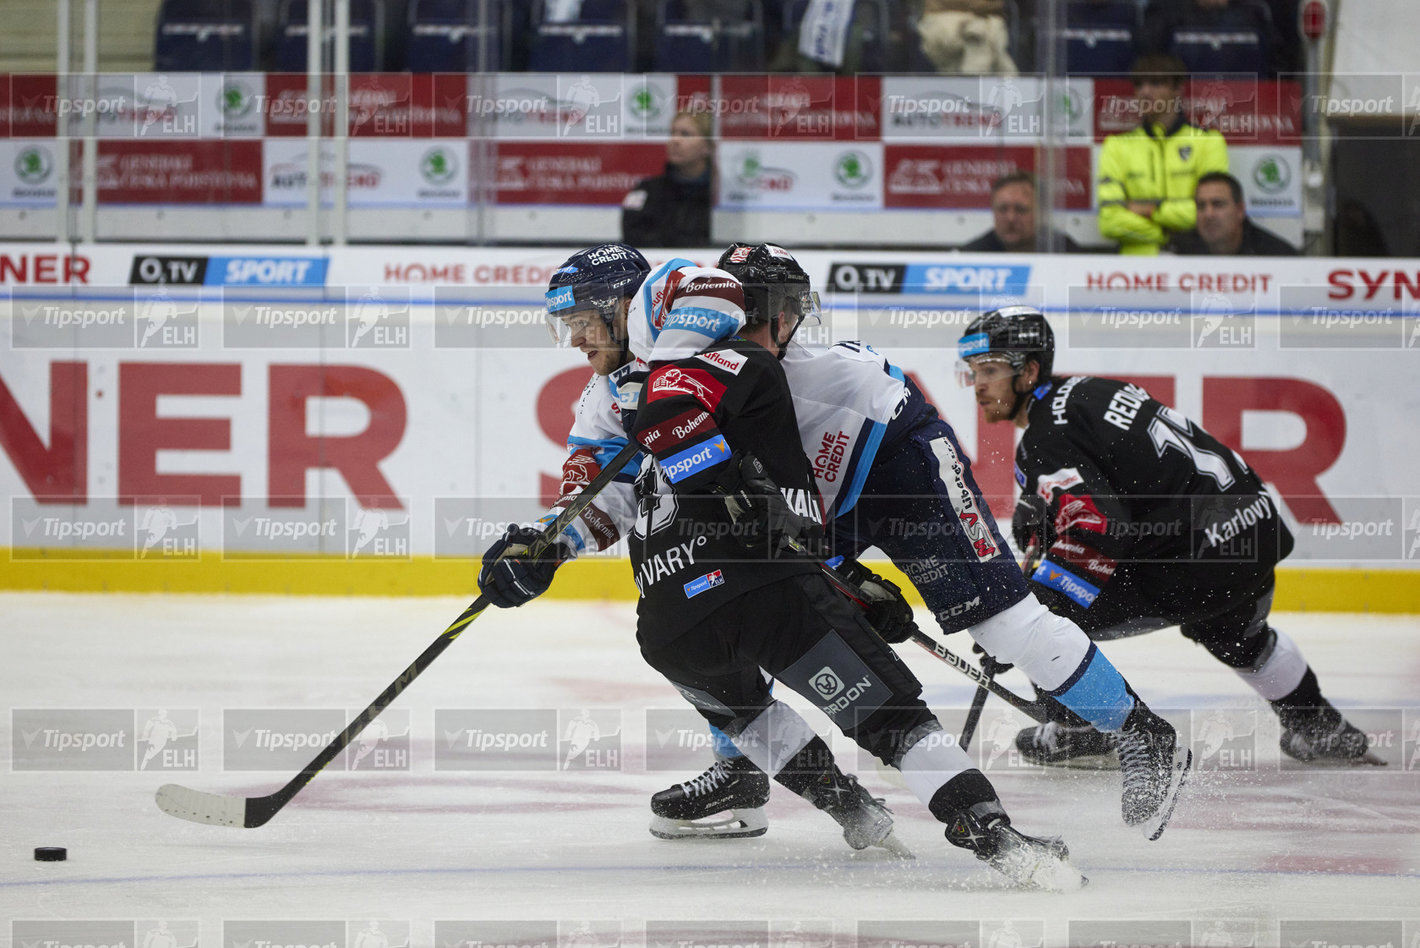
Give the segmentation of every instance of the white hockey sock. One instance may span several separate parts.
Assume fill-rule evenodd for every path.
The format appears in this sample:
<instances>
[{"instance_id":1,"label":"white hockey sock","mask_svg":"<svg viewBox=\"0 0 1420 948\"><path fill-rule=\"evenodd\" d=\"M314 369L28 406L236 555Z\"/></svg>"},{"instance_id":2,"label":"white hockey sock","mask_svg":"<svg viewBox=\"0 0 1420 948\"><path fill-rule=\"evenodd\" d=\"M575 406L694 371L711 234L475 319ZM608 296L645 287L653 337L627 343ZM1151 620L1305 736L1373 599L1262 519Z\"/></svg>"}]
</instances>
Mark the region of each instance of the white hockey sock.
<instances>
[{"instance_id":1,"label":"white hockey sock","mask_svg":"<svg viewBox=\"0 0 1420 948\"><path fill-rule=\"evenodd\" d=\"M973 639L997 661L1018 666L1038 687L1054 691L1074 675L1088 654L1091 642L1086 634L1072 621L1049 611L1032 593L1022 601L968 629Z\"/></svg>"},{"instance_id":2,"label":"white hockey sock","mask_svg":"<svg viewBox=\"0 0 1420 948\"><path fill-rule=\"evenodd\" d=\"M754 718L738 733L730 736L736 747L753 763L772 778L817 735L804 719L792 708L776 699Z\"/></svg>"},{"instance_id":3,"label":"white hockey sock","mask_svg":"<svg viewBox=\"0 0 1420 948\"><path fill-rule=\"evenodd\" d=\"M961 750L954 737L940 728L927 732L902 755L898 766L907 787L926 805L930 805L937 791L949 781L961 773L977 765Z\"/></svg>"},{"instance_id":4,"label":"white hockey sock","mask_svg":"<svg viewBox=\"0 0 1420 948\"><path fill-rule=\"evenodd\" d=\"M1286 696L1297 688L1306 673L1308 665L1295 643L1284 633L1272 629L1274 640L1272 645L1252 669L1235 669L1240 678L1266 700L1274 701Z\"/></svg>"}]
</instances>

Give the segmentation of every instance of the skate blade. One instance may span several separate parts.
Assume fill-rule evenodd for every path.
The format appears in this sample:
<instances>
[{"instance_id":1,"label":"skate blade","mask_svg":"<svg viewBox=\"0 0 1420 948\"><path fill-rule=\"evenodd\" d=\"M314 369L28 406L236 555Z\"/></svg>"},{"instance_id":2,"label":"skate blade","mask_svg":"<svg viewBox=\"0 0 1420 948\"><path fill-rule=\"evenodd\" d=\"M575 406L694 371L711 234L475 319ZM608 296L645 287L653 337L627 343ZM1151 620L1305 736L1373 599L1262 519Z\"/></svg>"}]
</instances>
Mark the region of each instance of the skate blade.
<instances>
[{"instance_id":1,"label":"skate blade","mask_svg":"<svg viewBox=\"0 0 1420 948\"><path fill-rule=\"evenodd\" d=\"M1169 786L1160 810L1151 818L1144 820L1138 825L1148 841L1158 840L1168 825L1192 764L1193 756L1191 750L1183 747L1176 747Z\"/></svg>"},{"instance_id":2,"label":"skate blade","mask_svg":"<svg viewBox=\"0 0 1420 948\"><path fill-rule=\"evenodd\" d=\"M750 838L764 835L767 831L767 819L762 808L748 808L732 811L724 818L696 821L671 819L654 815L649 828L650 833L657 838L669 840L694 839L723 839Z\"/></svg>"},{"instance_id":3,"label":"skate blade","mask_svg":"<svg viewBox=\"0 0 1420 948\"><path fill-rule=\"evenodd\" d=\"M915 854L896 837L895 833L890 832L883 839L868 848L881 848L896 858L905 859L916 859Z\"/></svg>"},{"instance_id":4,"label":"skate blade","mask_svg":"<svg viewBox=\"0 0 1420 948\"><path fill-rule=\"evenodd\" d=\"M1113 749L1103 754L1091 755L1083 755L1057 760L1033 760L1026 758L1026 762L1048 768L1070 770L1115 771L1120 769L1117 755Z\"/></svg>"},{"instance_id":5,"label":"skate blade","mask_svg":"<svg viewBox=\"0 0 1420 948\"><path fill-rule=\"evenodd\" d=\"M1388 762L1369 749L1360 756L1353 758L1319 757L1309 760L1301 760L1284 753L1284 758L1302 764L1309 768L1332 769L1343 769L1364 766L1389 766Z\"/></svg>"},{"instance_id":6,"label":"skate blade","mask_svg":"<svg viewBox=\"0 0 1420 948\"><path fill-rule=\"evenodd\" d=\"M989 863L1019 888L1055 892L1075 892L1088 884L1088 880L1070 861L1068 854L1063 848L1057 853L1043 853L1038 850L1019 850L1007 858Z\"/></svg>"}]
</instances>

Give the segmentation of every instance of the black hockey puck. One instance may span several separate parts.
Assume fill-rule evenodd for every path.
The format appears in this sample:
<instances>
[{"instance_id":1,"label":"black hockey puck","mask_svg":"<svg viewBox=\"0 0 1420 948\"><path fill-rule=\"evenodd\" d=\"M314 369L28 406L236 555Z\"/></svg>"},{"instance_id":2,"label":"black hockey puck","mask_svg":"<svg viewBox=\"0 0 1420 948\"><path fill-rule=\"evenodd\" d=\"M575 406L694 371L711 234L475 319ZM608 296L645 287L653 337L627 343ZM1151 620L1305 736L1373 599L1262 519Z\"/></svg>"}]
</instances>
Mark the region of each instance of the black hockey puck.
<instances>
[{"instance_id":1,"label":"black hockey puck","mask_svg":"<svg viewBox=\"0 0 1420 948\"><path fill-rule=\"evenodd\" d=\"M67 858L67 849L62 847L39 847L34 850L34 859L37 861L65 861Z\"/></svg>"}]
</instances>

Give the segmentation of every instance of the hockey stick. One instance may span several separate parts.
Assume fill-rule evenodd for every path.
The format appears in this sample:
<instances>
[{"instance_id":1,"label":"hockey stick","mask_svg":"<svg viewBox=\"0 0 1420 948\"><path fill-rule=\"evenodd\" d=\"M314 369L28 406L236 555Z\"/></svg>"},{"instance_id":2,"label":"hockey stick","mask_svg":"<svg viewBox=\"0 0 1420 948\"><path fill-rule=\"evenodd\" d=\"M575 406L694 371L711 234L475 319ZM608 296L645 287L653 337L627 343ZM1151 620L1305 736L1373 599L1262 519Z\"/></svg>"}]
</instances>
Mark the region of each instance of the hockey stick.
<instances>
[{"instance_id":1,"label":"hockey stick","mask_svg":"<svg viewBox=\"0 0 1420 948\"><path fill-rule=\"evenodd\" d=\"M1001 685L975 665L952 652L943 645L916 629L908 638L947 664L961 672L991 694L996 695L1042 724L1047 719L1045 706L1039 701L1028 701ZM820 564L824 576L842 592L860 603L865 602L866 597L861 588L847 579L840 573L825 564Z\"/></svg>"},{"instance_id":2,"label":"hockey stick","mask_svg":"<svg viewBox=\"0 0 1420 948\"><path fill-rule=\"evenodd\" d=\"M964 751L968 749L983 710L989 691L985 684L979 684L968 712L958 744ZM1029 541L1021 562L1021 569L1026 576L1030 575L1039 551L1039 547L1036 538L1033 534ZM992 667L987 671L987 678L993 681L998 667L993 661Z\"/></svg>"},{"instance_id":3,"label":"hockey stick","mask_svg":"<svg viewBox=\"0 0 1420 948\"><path fill-rule=\"evenodd\" d=\"M250 828L263 826L338 755L491 604L486 595L481 594L363 711L299 773L280 789L266 796L246 797L209 793L174 784L163 785L156 792L156 803L164 813L193 822ZM641 448L633 441L622 448L562 511L528 550L527 558L536 559L550 547L556 538L612 480Z\"/></svg>"}]
</instances>

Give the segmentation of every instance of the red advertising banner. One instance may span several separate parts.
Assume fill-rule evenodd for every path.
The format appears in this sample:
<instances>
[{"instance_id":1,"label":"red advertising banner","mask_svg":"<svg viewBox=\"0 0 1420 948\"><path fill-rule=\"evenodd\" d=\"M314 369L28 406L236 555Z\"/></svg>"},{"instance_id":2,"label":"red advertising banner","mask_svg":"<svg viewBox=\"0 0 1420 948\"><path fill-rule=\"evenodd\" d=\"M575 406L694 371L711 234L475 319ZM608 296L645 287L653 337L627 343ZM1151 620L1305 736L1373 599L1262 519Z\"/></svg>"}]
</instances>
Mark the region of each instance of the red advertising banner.
<instances>
[{"instance_id":1,"label":"red advertising banner","mask_svg":"<svg viewBox=\"0 0 1420 948\"><path fill-rule=\"evenodd\" d=\"M258 140L138 141L113 140L99 142L97 166L99 204L256 204L262 201L262 142Z\"/></svg>"},{"instance_id":2,"label":"red advertising banner","mask_svg":"<svg viewBox=\"0 0 1420 948\"><path fill-rule=\"evenodd\" d=\"M617 205L639 180L663 172L665 163L666 147L660 143L534 142L502 142L497 144L496 200L498 204Z\"/></svg>"},{"instance_id":3,"label":"red advertising banner","mask_svg":"<svg viewBox=\"0 0 1420 948\"><path fill-rule=\"evenodd\" d=\"M467 134L467 80L465 74L354 74L350 76L349 133L352 137L389 137L408 138L461 137Z\"/></svg>"},{"instance_id":4,"label":"red advertising banner","mask_svg":"<svg viewBox=\"0 0 1420 948\"><path fill-rule=\"evenodd\" d=\"M713 103L719 118L719 134L722 139L778 139L816 141L879 140L881 136L881 83L877 77L850 78L846 77L779 75L727 76L719 77L720 95Z\"/></svg>"},{"instance_id":5,"label":"red advertising banner","mask_svg":"<svg viewBox=\"0 0 1420 948\"><path fill-rule=\"evenodd\" d=\"M911 145L886 144L884 148L884 206L888 208L923 208L986 209L990 208L990 184L998 177L1020 170L1035 171L1036 150L1033 146ZM1066 148L1064 174L1058 184L1064 195L1064 208L1068 210L1088 210L1092 203L1091 180L1091 149L1087 146Z\"/></svg>"},{"instance_id":6,"label":"red advertising banner","mask_svg":"<svg viewBox=\"0 0 1420 948\"><path fill-rule=\"evenodd\" d=\"M0 121L0 136L20 138L42 138L56 136L58 129L58 111L57 80L54 75L32 74L17 74L6 77L5 92L3 117Z\"/></svg>"},{"instance_id":7,"label":"red advertising banner","mask_svg":"<svg viewBox=\"0 0 1420 948\"><path fill-rule=\"evenodd\" d=\"M1302 128L1301 116L1302 98L1300 84L1291 81L1196 80L1187 85L1184 95L1184 111L1199 127L1219 129L1230 144L1281 145L1299 146L1301 142ZM1131 130L1139 125L1140 118L1131 82L1121 79L1096 79L1095 139L1100 142L1107 135Z\"/></svg>"}]
</instances>

